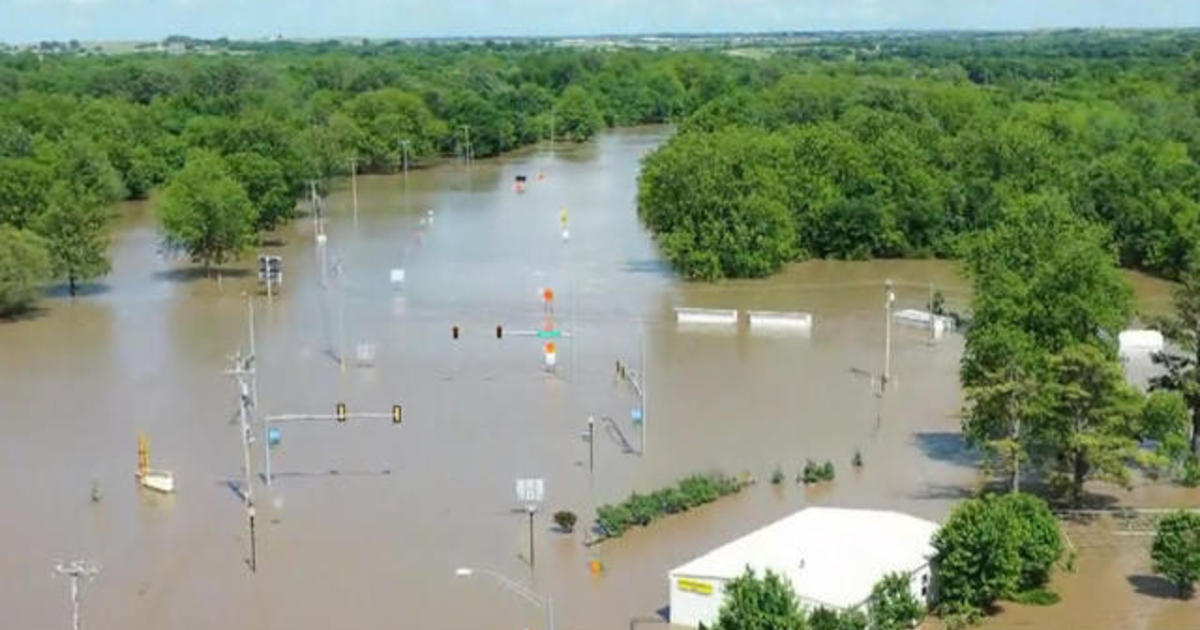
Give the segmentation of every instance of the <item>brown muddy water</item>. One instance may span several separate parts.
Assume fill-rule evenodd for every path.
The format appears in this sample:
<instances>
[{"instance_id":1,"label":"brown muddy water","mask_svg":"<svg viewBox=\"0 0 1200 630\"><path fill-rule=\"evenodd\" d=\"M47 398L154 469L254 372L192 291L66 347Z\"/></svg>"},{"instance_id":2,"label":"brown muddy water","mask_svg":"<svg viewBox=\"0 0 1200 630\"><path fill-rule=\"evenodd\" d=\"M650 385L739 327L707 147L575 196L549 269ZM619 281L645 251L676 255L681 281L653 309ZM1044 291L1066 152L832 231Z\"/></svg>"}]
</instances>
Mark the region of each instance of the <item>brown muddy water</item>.
<instances>
[{"instance_id":1,"label":"brown muddy water","mask_svg":"<svg viewBox=\"0 0 1200 630\"><path fill-rule=\"evenodd\" d=\"M260 414L331 413L339 400L353 411L385 412L402 402L404 425L362 422L288 425L272 457L276 479L269 491L258 478L258 573L247 570L248 538L240 499L231 488L243 476L228 355L247 346L246 291L256 291L248 262L214 280L160 254L152 204L126 204L112 247L114 272L84 298L52 297L37 316L0 325L0 491L3 501L0 607L10 628L38 628L69 624L68 583L51 575L54 560L81 557L99 561L104 571L84 592L83 617L88 628L297 629L388 627L430 629L542 627L542 613L485 576L454 577L458 566L495 570L553 595L558 628L622 628L667 606L667 570L729 539L807 504L892 508L939 520L977 481L976 461L958 437L960 336L930 342L925 331L894 326L893 381L885 398L874 397L869 375L883 363L883 279L896 281L899 307L921 307L933 282L956 305L968 298L954 265L937 261L815 262L796 265L768 280L689 285L674 277L637 219L634 205L639 158L667 137L667 129L613 131L586 145L540 147L493 160L359 179L357 220L346 181L328 197L329 289L322 289L310 220L299 219L280 232L285 269L284 291L272 301L255 293ZM666 485L684 475L711 470L751 474L764 481L739 495L589 549L581 532L554 532L549 514L568 508L590 522L595 505ZM807 311L815 316L811 335L680 328L674 321L675 306ZM613 377L617 358L637 366L643 344L648 382L646 454L625 454L608 432L597 431L595 475L587 473L586 417L609 415L635 448L641 437L629 418L635 397ZM555 320L573 336L560 341L556 373L543 371L539 340L512 334L544 323L539 288L556 289ZM134 487L138 431L150 438L152 465L176 472L178 493L160 497ZM546 499L535 521L536 568L526 563L528 526L512 487L517 477L545 477ZM807 490L792 481L806 458L833 460L839 473L835 483ZM373 367L341 366L333 358L363 342L375 346ZM1148 303L1163 303L1164 284L1134 278ZM515 174L529 175L528 192L516 195L511 186ZM764 482L778 465L789 478L780 488ZM560 210L569 211L570 241L560 239ZM391 286L389 269L405 268L404 288ZM857 448L866 462L859 472L849 466ZM104 497L98 504L88 497L94 480ZM253 468L262 470L262 443L257 443ZM588 572L593 558L605 564L602 574ZM1117 497L1138 504L1138 490ZM496 340L497 323L511 333Z\"/></svg>"}]
</instances>

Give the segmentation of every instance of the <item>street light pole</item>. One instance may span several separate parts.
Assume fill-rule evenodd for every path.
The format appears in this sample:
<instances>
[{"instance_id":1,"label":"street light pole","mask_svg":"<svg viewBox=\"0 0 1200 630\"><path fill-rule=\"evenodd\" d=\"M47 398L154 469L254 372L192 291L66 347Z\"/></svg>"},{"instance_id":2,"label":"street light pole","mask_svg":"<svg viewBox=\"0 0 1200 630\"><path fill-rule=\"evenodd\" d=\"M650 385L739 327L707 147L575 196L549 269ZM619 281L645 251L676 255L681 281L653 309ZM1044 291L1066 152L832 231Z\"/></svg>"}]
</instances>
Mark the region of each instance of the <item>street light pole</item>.
<instances>
[{"instance_id":1,"label":"street light pole","mask_svg":"<svg viewBox=\"0 0 1200 630\"><path fill-rule=\"evenodd\" d=\"M59 562L55 568L56 574L68 576L71 580L72 624L73 630L80 630L81 626L79 610L80 604L80 595L79 580L83 578L91 581L99 572L99 567L89 562L76 560L69 563Z\"/></svg>"},{"instance_id":2,"label":"street light pole","mask_svg":"<svg viewBox=\"0 0 1200 630\"><path fill-rule=\"evenodd\" d=\"M459 577L469 577L477 573L487 575L496 580L505 587L534 605L546 610L548 630L554 630L555 625L552 596L549 592L543 597L512 579L497 572L485 569L463 568L456 569L455 575Z\"/></svg>"}]
</instances>

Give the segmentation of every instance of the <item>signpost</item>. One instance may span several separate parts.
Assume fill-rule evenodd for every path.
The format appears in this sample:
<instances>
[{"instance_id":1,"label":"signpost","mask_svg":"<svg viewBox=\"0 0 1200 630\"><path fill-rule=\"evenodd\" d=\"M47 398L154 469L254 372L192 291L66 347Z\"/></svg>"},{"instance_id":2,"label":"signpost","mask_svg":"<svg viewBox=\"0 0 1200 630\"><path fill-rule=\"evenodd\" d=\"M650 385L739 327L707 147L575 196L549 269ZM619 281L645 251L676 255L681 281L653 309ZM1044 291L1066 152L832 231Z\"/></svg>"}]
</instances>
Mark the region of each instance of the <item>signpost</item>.
<instances>
[{"instance_id":1,"label":"signpost","mask_svg":"<svg viewBox=\"0 0 1200 630\"><path fill-rule=\"evenodd\" d=\"M521 478L516 480L516 494L519 501L524 502L529 519L529 561L532 572L535 566L534 535L533 519L538 507L544 497L544 478Z\"/></svg>"}]
</instances>

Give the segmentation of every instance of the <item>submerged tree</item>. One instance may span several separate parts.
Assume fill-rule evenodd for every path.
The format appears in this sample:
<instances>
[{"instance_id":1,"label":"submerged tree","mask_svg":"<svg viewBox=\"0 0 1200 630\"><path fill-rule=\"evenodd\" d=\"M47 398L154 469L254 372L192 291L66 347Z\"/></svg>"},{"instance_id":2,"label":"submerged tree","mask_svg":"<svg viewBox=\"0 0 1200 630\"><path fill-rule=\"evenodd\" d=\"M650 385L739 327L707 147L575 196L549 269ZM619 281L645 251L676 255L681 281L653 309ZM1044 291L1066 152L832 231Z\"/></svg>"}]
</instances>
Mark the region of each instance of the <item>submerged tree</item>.
<instances>
[{"instance_id":1,"label":"submerged tree","mask_svg":"<svg viewBox=\"0 0 1200 630\"><path fill-rule=\"evenodd\" d=\"M7 225L0 225L0 317L6 317L20 313L30 308L36 300L41 285L51 278L51 261L42 238L30 231L18 229Z\"/></svg>"},{"instance_id":2,"label":"submerged tree","mask_svg":"<svg viewBox=\"0 0 1200 630\"><path fill-rule=\"evenodd\" d=\"M1191 449L1193 454L1200 456L1200 274L1193 268L1182 276L1180 285L1173 292L1175 315L1159 318L1155 323L1177 349L1153 354L1153 360L1164 368L1165 374L1152 379L1151 384L1153 388L1179 391L1191 412Z\"/></svg>"},{"instance_id":3,"label":"submerged tree","mask_svg":"<svg viewBox=\"0 0 1200 630\"><path fill-rule=\"evenodd\" d=\"M168 249L185 252L194 262L202 262L206 269L235 257L252 244L255 234L254 228L257 215L243 188L228 174L220 157L210 152L197 151L190 154L186 165L168 185L159 209L165 244Z\"/></svg>"},{"instance_id":4,"label":"submerged tree","mask_svg":"<svg viewBox=\"0 0 1200 630\"><path fill-rule=\"evenodd\" d=\"M1069 478L1073 506L1081 506L1083 483L1091 477L1128 485L1129 475L1128 461L1134 456L1137 444L1134 437L1142 408L1142 400L1138 392L1127 384L1120 365L1092 345L1079 344L1068 348L1051 359L1052 381L1048 384L1052 406L1035 438L1056 457L1059 470Z\"/></svg>"},{"instance_id":5,"label":"submerged tree","mask_svg":"<svg viewBox=\"0 0 1200 630\"><path fill-rule=\"evenodd\" d=\"M47 208L39 218L37 224L39 233L44 236L51 258L55 275L66 279L70 295L76 295L78 284L107 274L112 267L107 254L109 242L108 228L110 215L105 206L94 196L73 194L69 188L57 184L49 193Z\"/></svg>"}]
</instances>

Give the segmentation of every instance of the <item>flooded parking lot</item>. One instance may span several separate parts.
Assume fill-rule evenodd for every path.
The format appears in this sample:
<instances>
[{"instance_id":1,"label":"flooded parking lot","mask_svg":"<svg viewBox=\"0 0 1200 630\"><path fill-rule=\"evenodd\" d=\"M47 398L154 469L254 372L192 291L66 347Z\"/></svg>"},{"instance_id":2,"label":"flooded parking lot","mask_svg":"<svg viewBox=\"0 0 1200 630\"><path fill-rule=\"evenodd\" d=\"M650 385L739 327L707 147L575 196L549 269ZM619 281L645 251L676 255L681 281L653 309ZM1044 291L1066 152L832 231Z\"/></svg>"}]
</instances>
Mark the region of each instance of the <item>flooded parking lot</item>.
<instances>
[{"instance_id":1,"label":"flooded parking lot","mask_svg":"<svg viewBox=\"0 0 1200 630\"><path fill-rule=\"evenodd\" d=\"M872 392L884 361L884 279L896 282L898 307L923 308L932 282L955 305L966 304L965 284L952 263L936 261L809 262L766 280L691 285L675 278L636 219L635 200L639 158L667 137L668 129L613 131L590 144L542 147L467 166L449 163L397 176L359 177L356 214L349 182L339 182L327 199L327 288L323 288L310 219L300 218L278 234L285 272L282 292L268 302L245 265L212 276L160 255L152 202L126 204L113 241L113 274L83 298L51 298L39 314L0 326L0 493L5 497L0 606L24 627L51 627L68 619L67 583L50 575L54 560L81 557L98 561L104 570L84 594L87 625L96 628L515 628L540 622L542 613L483 577L455 577L458 566L492 569L552 594L561 628L618 628L667 606L667 570L730 538L808 504L892 508L938 520L975 485L978 464L958 437L960 336L930 340L926 330L894 326L889 389L882 399ZM405 422L287 424L272 455L273 485L258 480L258 573L247 569L248 533L236 487L243 476L229 355L248 348L246 292L254 294L259 414L332 413L338 401L354 412L385 412L402 403ZM714 470L753 475L764 482L722 501L591 548L551 527L550 513L569 508L589 523L596 505L664 486L687 474ZM801 311L814 315L811 331L760 334L746 325L679 327L674 307ZM149 495L133 485L138 431L149 436L152 464L176 472L176 495ZM642 431L630 420L636 397L614 374L618 359L645 370L647 391L644 454L623 453L620 436L641 450ZM544 477L547 495L535 520L535 567L527 563L528 524L512 487L519 477ZM553 373L544 370L540 339L519 334L545 326L541 289L554 288L553 324L563 332ZM807 458L835 462L836 482L806 489L792 481ZM580 438L589 416L613 418L615 432L597 431L594 474L588 473L588 444ZM1138 279L1143 304L1162 303L1163 283ZM357 365L358 345L374 348L372 366ZM765 482L777 465L788 478L779 488ZM521 173L530 179L525 194L514 193L512 181ZM568 212L570 239L561 238L562 211ZM257 443L252 467L262 471L262 443ZM849 463L858 449L866 465L856 472ZM403 286L392 284L390 271L405 269ZM88 497L94 482L103 500Z\"/></svg>"}]
</instances>

